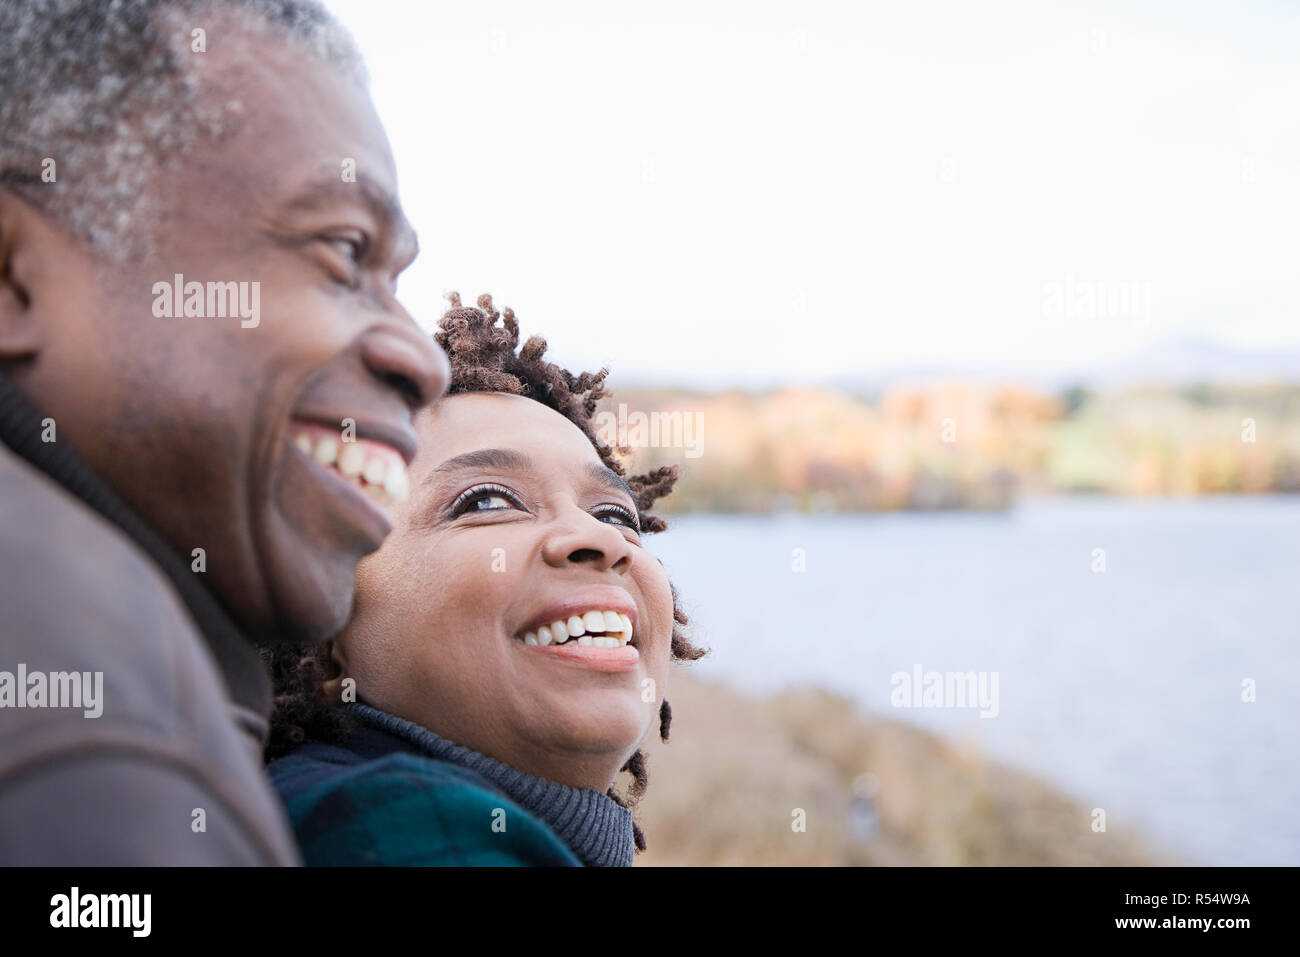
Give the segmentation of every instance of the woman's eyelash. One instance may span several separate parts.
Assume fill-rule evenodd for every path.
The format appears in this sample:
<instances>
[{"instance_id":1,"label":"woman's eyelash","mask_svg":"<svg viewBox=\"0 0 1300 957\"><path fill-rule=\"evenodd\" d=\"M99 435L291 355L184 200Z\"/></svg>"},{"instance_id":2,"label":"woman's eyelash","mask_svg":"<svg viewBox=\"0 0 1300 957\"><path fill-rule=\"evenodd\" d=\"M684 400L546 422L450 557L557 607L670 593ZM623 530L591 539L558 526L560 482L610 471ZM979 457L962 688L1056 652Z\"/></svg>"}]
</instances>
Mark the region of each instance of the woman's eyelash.
<instances>
[{"instance_id":1,"label":"woman's eyelash","mask_svg":"<svg viewBox=\"0 0 1300 957\"><path fill-rule=\"evenodd\" d=\"M472 509L471 505L497 497L510 501L512 507L525 511L528 510L516 494L503 486L492 484L483 484L471 487L458 495L451 505L448 511L449 516L454 518L471 511L499 511L504 509L499 507L482 509ZM637 515L625 507L611 504L598 507L591 513L598 518L611 514L618 516L626 526L640 534L640 525Z\"/></svg>"},{"instance_id":2,"label":"woman's eyelash","mask_svg":"<svg viewBox=\"0 0 1300 957\"><path fill-rule=\"evenodd\" d=\"M608 505L597 508L593 514L600 516L606 514L615 514L623 518L628 526L639 533L640 529L639 521L634 513L624 507L615 505Z\"/></svg>"},{"instance_id":3,"label":"woman's eyelash","mask_svg":"<svg viewBox=\"0 0 1300 957\"><path fill-rule=\"evenodd\" d=\"M523 509L524 507L517 496L508 489L498 485L478 485L465 490L454 500L448 512L453 518L471 510L468 506L475 502L482 501L495 497L507 499L515 507ZM489 511L502 510L498 508L489 509L474 509L478 511Z\"/></svg>"}]
</instances>

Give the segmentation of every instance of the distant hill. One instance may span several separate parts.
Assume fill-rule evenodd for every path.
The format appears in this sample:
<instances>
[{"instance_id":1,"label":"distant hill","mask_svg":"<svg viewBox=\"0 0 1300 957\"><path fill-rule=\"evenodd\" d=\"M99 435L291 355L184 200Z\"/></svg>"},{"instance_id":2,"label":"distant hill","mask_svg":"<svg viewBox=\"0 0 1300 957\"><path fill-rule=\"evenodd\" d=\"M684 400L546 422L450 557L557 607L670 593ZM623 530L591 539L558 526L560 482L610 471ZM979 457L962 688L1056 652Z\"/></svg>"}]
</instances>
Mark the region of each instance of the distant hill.
<instances>
[{"instance_id":1,"label":"distant hill","mask_svg":"<svg viewBox=\"0 0 1300 957\"><path fill-rule=\"evenodd\" d=\"M953 364L899 366L880 372L839 376L827 381L824 385L872 395L888 388L956 380L985 384L1012 382L1047 391L1057 391L1077 384L1099 389L1115 389L1145 386L1181 386L1207 382L1221 385L1300 384L1300 349L1252 351L1239 349L1211 339L1187 336L1169 339L1137 355L1117 361L1046 370L1013 362L972 367Z\"/></svg>"},{"instance_id":2,"label":"distant hill","mask_svg":"<svg viewBox=\"0 0 1300 957\"><path fill-rule=\"evenodd\" d=\"M753 392L734 390L711 394L677 390L618 389L600 405L597 424L619 425L606 440L630 445L634 470L676 463L683 468L678 487L665 503L667 510L705 512L836 511L856 512L907 509L1007 509L1023 494L1097 493L1147 496L1300 492L1300 385L1149 385L1095 389L1076 386L1056 392L981 381L943 380L928 384L886 386L873 394L826 387Z\"/></svg>"}]
</instances>

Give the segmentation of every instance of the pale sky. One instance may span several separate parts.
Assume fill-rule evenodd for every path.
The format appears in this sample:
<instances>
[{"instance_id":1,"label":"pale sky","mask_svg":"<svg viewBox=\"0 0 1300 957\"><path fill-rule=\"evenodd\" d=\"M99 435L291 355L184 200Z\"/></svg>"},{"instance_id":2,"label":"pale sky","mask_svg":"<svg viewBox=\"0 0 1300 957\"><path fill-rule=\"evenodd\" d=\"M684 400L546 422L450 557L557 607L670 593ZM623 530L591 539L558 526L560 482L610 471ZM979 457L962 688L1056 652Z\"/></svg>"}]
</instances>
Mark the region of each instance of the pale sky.
<instances>
[{"instance_id":1,"label":"pale sky","mask_svg":"<svg viewBox=\"0 0 1300 957\"><path fill-rule=\"evenodd\" d=\"M1294 349L1300 334L1300 5L1278 2L870 2L659 0L655 3L326 0L356 34L373 77L372 93L394 146L404 207L420 234L423 253L399 286L407 307L431 327L453 288L468 302L485 290L516 310L526 333L541 332L565 365L611 364L618 378L698 386L816 380L917 365L1051 369L1112 362L1177 337L1202 336L1246 349Z\"/></svg>"}]
</instances>

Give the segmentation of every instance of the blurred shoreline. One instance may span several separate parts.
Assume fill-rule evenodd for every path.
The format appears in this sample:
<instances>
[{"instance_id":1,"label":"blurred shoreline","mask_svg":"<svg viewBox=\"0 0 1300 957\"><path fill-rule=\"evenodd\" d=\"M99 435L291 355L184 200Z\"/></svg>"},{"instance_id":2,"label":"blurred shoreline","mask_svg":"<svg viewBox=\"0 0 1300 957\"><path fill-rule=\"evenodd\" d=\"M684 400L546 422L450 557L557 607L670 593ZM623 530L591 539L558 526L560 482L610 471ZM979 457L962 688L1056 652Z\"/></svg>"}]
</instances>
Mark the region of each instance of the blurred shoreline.
<instances>
[{"instance_id":1,"label":"blurred shoreline","mask_svg":"<svg viewBox=\"0 0 1300 957\"><path fill-rule=\"evenodd\" d=\"M1089 494L1144 497L1300 493L1300 385L1144 387L1101 393L1076 386L1051 395L1016 386L950 382L864 394L826 388L711 393L630 388L604 399L599 407L598 435L630 445L635 470L677 463L683 473L664 510L679 513L868 512L908 510L1008 510L1024 496Z\"/></svg>"},{"instance_id":2,"label":"blurred shoreline","mask_svg":"<svg viewBox=\"0 0 1300 957\"><path fill-rule=\"evenodd\" d=\"M670 678L668 696L674 710L670 743L647 743L650 784L636 814L649 844L638 865L850 865L873 866L942 865L1175 865L1185 863L1111 821L1105 832L1093 832L1091 809L1034 776L990 760L970 746L951 742L903 722L863 712L843 697L811 688L757 698L693 677L678 664ZM801 811L806 830L793 829Z\"/></svg>"}]
</instances>

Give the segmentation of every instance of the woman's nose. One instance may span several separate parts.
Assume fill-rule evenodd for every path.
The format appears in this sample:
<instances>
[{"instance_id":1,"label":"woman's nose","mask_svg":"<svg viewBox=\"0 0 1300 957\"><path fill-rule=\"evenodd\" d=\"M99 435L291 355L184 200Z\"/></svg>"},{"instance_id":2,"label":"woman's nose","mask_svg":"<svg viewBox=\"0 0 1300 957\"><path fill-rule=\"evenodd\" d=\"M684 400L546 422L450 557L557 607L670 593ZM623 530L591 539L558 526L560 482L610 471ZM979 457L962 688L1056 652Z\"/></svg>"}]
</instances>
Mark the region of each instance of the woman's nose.
<instances>
[{"instance_id":1,"label":"woman's nose","mask_svg":"<svg viewBox=\"0 0 1300 957\"><path fill-rule=\"evenodd\" d=\"M549 533L543 547L543 556L547 563L557 567L586 564L598 571L612 570L624 572L631 563L631 545L616 526L601 521L587 512L575 506L556 519L555 527Z\"/></svg>"}]
</instances>

